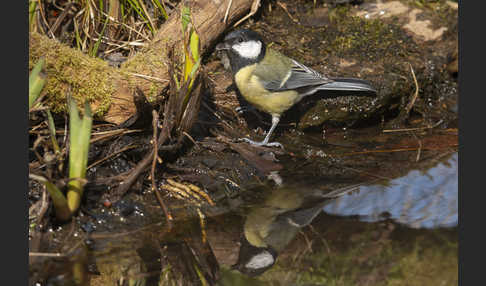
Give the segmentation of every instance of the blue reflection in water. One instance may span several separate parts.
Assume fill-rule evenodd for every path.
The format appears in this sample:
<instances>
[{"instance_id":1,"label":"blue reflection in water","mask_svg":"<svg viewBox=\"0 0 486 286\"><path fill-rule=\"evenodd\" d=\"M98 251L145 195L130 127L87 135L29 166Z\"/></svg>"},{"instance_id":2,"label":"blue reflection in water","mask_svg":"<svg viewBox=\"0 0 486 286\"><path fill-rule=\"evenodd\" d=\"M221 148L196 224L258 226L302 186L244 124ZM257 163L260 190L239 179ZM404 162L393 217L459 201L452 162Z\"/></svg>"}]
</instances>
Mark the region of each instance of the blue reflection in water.
<instances>
[{"instance_id":1,"label":"blue reflection in water","mask_svg":"<svg viewBox=\"0 0 486 286\"><path fill-rule=\"evenodd\" d=\"M425 171L414 170L402 177L388 181L385 185L378 185L360 186L358 192L337 199L324 207L324 211L329 214L346 216L357 215L364 221L374 222L384 219L383 213L388 213L391 219L414 228L425 228L452 227L458 225L458 153L454 153L445 163L441 163Z\"/></svg>"}]
</instances>

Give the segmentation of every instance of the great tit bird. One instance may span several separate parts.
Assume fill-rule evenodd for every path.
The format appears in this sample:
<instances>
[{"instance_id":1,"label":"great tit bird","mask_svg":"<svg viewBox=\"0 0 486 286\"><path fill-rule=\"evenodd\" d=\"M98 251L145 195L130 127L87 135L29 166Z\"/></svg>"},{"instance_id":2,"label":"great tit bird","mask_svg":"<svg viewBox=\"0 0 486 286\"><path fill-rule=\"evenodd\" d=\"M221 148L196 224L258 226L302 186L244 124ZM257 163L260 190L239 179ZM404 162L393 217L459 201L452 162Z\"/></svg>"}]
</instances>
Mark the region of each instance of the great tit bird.
<instances>
[{"instance_id":1,"label":"great tit bird","mask_svg":"<svg viewBox=\"0 0 486 286\"><path fill-rule=\"evenodd\" d=\"M270 191L262 204L254 206L250 211L246 217L243 234L241 238L241 244L237 263L231 267L248 275L253 276L261 274L274 265L278 256L292 240L297 234L300 229L308 225L322 212L324 207L333 199L344 195L355 189L355 186L346 187L329 192L318 190L320 189L306 189L299 186L287 186Z\"/></svg>"},{"instance_id":2,"label":"great tit bird","mask_svg":"<svg viewBox=\"0 0 486 286\"><path fill-rule=\"evenodd\" d=\"M266 46L259 34L251 30L241 29L232 32L225 37L223 42L216 45L216 50L223 53L222 58L225 66L230 66L236 85L242 96L250 103L263 112L269 113L272 117L272 124L263 141L257 142L245 138L241 139L257 146L282 146L277 142L269 142L271 136L279 121L282 114L306 96L321 91L329 90L356 91L377 93L368 81L351 78L327 78L314 70Z\"/></svg>"}]
</instances>

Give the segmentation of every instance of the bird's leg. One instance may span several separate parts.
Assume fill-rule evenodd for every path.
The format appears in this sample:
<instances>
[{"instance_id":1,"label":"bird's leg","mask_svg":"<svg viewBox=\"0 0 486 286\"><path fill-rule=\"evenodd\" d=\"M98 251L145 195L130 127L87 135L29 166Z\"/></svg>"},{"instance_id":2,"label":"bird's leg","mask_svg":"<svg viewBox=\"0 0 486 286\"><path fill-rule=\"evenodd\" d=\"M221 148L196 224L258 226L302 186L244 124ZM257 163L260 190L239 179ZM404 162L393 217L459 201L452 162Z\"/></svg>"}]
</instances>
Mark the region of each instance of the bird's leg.
<instances>
[{"instance_id":1,"label":"bird's leg","mask_svg":"<svg viewBox=\"0 0 486 286\"><path fill-rule=\"evenodd\" d=\"M272 143L268 143L269 140L274 130L278 124L280 119L281 118L277 115L272 115L272 125L269 130L266 136L262 142L263 145L272 144ZM276 142L273 143L277 143L280 145L281 145L280 143Z\"/></svg>"},{"instance_id":2,"label":"bird's leg","mask_svg":"<svg viewBox=\"0 0 486 286\"><path fill-rule=\"evenodd\" d=\"M278 142L269 142L269 140L274 130L278 124L280 119L280 115L272 115L272 125L263 141L259 142L256 142L247 138L241 138L241 140L249 143L253 145L260 146L279 147L283 148L282 144Z\"/></svg>"}]
</instances>

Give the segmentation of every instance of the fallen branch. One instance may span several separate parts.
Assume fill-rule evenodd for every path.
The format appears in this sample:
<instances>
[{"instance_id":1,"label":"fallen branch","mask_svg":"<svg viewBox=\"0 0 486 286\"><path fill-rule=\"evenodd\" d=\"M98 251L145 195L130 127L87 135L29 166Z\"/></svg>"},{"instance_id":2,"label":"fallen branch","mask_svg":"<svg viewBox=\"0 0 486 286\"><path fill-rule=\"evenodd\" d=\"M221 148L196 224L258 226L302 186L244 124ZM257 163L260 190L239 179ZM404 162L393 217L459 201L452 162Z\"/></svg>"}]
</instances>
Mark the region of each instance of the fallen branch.
<instances>
[{"instance_id":1,"label":"fallen branch","mask_svg":"<svg viewBox=\"0 0 486 286\"><path fill-rule=\"evenodd\" d=\"M48 102L54 112L65 111L65 99L66 91L70 89L74 91L73 96L80 102L88 99L97 117L109 122L119 124L125 121L136 112L133 95L137 87L149 98L157 95L168 86L169 76L167 58L167 46L180 46L183 37L180 26L180 11L172 14L157 32L150 43L118 68L111 67L103 60L91 57L45 36L37 33L30 33L29 42L29 63L35 63L43 55L46 61L47 84L45 90ZM200 36L200 49L202 54L207 54L220 36L228 27L246 14L252 5L253 0L232 0L230 8L220 0L201 0L184 3L191 8L191 13L195 28ZM227 11L227 22L223 22Z\"/></svg>"}]
</instances>

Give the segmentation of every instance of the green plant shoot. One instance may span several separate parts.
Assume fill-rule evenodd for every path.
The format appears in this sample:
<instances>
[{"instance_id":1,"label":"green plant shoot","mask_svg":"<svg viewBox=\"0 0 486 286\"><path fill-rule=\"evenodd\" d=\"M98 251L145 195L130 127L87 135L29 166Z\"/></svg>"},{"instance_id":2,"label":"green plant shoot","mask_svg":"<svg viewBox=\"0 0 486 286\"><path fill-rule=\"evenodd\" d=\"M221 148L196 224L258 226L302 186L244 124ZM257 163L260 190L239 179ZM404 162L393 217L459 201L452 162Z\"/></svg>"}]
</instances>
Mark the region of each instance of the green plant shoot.
<instances>
[{"instance_id":1,"label":"green plant shoot","mask_svg":"<svg viewBox=\"0 0 486 286\"><path fill-rule=\"evenodd\" d=\"M44 86L46 81L45 76L41 72L45 62L44 58L41 58L34 67L31 72L29 78L29 109L31 109L34 103L37 99L40 94L42 89Z\"/></svg>"},{"instance_id":2,"label":"green plant shoot","mask_svg":"<svg viewBox=\"0 0 486 286\"><path fill-rule=\"evenodd\" d=\"M54 207L55 213L57 218L62 221L68 221L71 217L72 213L68 206L66 198L62 192L58 189L56 185L52 183L45 178L44 177L32 174L29 174L29 178L38 181L46 186L47 191L51 197Z\"/></svg>"},{"instance_id":3,"label":"green plant shoot","mask_svg":"<svg viewBox=\"0 0 486 286\"><path fill-rule=\"evenodd\" d=\"M182 9L181 24L182 22L183 36L184 62L183 83L189 80L191 81L188 87L189 92L190 91L194 80L196 71L200 67L199 46L199 37L193 26L190 15L190 9L184 6Z\"/></svg>"},{"instance_id":4,"label":"green plant shoot","mask_svg":"<svg viewBox=\"0 0 486 286\"><path fill-rule=\"evenodd\" d=\"M68 98L70 121L69 125L70 131L69 169L69 176L70 180L68 184L67 201L70 210L74 213L78 208L80 204L83 192L84 183L84 179L86 176L87 163L89 146L91 134L92 120L92 113L89 104L85 101L84 115L81 120L79 114L75 101L70 97Z\"/></svg>"},{"instance_id":5,"label":"green plant shoot","mask_svg":"<svg viewBox=\"0 0 486 286\"><path fill-rule=\"evenodd\" d=\"M98 39L95 44L93 48L90 52L90 56L95 57L96 57L99 47L100 44L104 34L109 18L107 16L106 18L103 27Z\"/></svg>"},{"instance_id":6,"label":"green plant shoot","mask_svg":"<svg viewBox=\"0 0 486 286\"><path fill-rule=\"evenodd\" d=\"M181 20L183 35L183 46L184 54L183 58L184 62L183 76L181 80L181 87L189 81L186 93L182 103L184 109L189 99L189 95L191 94L193 83L196 77L196 73L200 66L200 51L199 53L200 40L192 22L189 8L183 5L181 15Z\"/></svg>"},{"instance_id":7,"label":"green plant shoot","mask_svg":"<svg viewBox=\"0 0 486 286\"><path fill-rule=\"evenodd\" d=\"M35 18L35 13L37 6L37 1L33 0L31 0L29 4L29 26L31 29L32 25L32 24Z\"/></svg>"}]
</instances>

